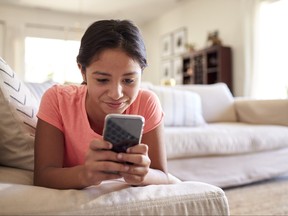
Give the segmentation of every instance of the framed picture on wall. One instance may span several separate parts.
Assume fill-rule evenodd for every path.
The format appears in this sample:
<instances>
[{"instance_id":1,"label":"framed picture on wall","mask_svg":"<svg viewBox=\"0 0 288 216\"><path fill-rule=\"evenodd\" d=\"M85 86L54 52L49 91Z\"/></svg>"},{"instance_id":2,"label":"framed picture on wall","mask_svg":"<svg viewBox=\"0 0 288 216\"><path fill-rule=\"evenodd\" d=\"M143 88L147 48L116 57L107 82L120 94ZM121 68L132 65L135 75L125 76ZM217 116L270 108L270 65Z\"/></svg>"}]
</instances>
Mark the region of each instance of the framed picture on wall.
<instances>
[{"instance_id":1,"label":"framed picture on wall","mask_svg":"<svg viewBox=\"0 0 288 216\"><path fill-rule=\"evenodd\" d=\"M173 50L176 55L184 53L186 51L186 47L185 47L187 43L187 31L185 27L178 29L173 32Z\"/></svg>"},{"instance_id":2,"label":"framed picture on wall","mask_svg":"<svg viewBox=\"0 0 288 216\"><path fill-rule=\"evenodd\" d=\"M172 34L167 34L163 36L161 42L161 49L162 57L167 57L172 55Z\"/></svg>"},{"instance_id":3,"label":"framed picture on wall","mask_svg":"<svg viewBox=\"0 0 288 216\"><path fill-rule=\"evenodd\" d=\"M162 61L161 70L161 77L164 78L172 78L173 74L172 61L170 60L164 60Z\"/></svg>"},{"instance_id":4,"label":"framed picture on wall","mask_svg":"<svg viewBox=\"0 0 288 216\"><path fill-rule=\"evenodd\" d=\"M176 57L178 58L174 58L173 63L173 77L175 80L177 85L178 84L183 84L183 74L182 69L183 71L182 62L182 58L180 57Z\"/></svg>"}]
</instances>

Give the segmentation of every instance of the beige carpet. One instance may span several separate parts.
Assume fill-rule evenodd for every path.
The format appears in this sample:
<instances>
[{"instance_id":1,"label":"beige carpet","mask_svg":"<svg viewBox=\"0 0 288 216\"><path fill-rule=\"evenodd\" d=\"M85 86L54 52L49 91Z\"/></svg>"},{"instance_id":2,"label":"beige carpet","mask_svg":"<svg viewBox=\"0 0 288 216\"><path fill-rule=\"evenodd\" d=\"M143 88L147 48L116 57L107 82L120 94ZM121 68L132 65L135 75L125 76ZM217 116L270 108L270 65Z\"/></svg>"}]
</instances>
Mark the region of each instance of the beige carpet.
<instances>
[{"instance_id":1,"label":"beige carpet","mask_svg":"<svg viewBox=\"0 0 288 216\"><path fill-rule=\"evenodd\" d=\"M288 215L288 174L274 179L239 187L228 189L224 189L229 202L230 210L231 215L284 215Z\"/></svg>"}]
</instances>

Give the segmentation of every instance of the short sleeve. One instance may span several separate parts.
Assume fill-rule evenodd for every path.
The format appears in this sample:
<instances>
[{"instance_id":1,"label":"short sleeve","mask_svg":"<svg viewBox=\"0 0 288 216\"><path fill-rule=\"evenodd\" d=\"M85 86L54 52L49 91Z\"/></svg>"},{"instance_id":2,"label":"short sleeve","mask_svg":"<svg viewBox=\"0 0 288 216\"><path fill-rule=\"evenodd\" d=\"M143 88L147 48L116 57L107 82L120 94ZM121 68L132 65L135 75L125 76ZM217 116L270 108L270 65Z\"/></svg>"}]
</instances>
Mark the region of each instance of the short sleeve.
<instances>
[{"instance_id":1,"label":"short sleeve","mask_svg":"<svg viewBox=\"0 0 288 216\"><path fill-rule=\"evenodd\" d=\"M132 105L128 108L127 113L130 114L135 114L142 115L145 119L144 134L154 129L160 125L164 116L160 102L156 94L150 90L146 90L142 89L143 90L140 90L137 98Z\"/></svg>"},{"instance_id":2,"label":"short sleeve","mask_svg":"<svg viewBox=\"0 0 288 216\"><path fill-rule=\"evenodd\" d=\"M57 89L57 85L55 85L48 89L44 94L42 98L37 116L37 117L46 122L56 127L62 131L63 131L63 124L62 119L60 114L58 98Z\"/></svg>"}]
</instances>

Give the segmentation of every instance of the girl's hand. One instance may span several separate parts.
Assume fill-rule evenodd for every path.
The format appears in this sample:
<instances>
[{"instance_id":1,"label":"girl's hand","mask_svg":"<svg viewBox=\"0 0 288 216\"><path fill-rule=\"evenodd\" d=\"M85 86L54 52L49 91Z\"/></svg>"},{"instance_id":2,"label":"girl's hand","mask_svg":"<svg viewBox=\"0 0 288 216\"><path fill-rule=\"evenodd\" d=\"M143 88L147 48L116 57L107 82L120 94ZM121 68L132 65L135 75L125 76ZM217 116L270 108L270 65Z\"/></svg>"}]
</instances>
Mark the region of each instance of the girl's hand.
<instances>
[{"instance_id":1,"label":"girl's hand","mask_svg":"<svg viewBox=\"0 0 288 216\"><path fill-rule=\"evenodd\" d=\"M118 153L117 158L119 160L125 163L129 163L129 169L124 171L120 172L120 174L128 184L136 185L140 185L144 180L149 171L151 161L148 155L148 146L145 144L138 144L138 145L131 147L127 149L127 153Z\"/></svg>"},{"instance_id":2,"label":"girl's hand","mask_svg":"<svg viewBox=\"0 0 288 216\"><path fill-rule=\"evenodd\" d=\"M90 142L90 147L86 155L83 172L82 172L80 177L84 185L88 186L100 184L104 180L109 180L114 179L121 178L120 172L128 172L129 166L123 163L118 163L121 161L117 158L117 153L110 150L112 148L112 144L101 139L97 139Z\"/></svg>"}]
</instances>

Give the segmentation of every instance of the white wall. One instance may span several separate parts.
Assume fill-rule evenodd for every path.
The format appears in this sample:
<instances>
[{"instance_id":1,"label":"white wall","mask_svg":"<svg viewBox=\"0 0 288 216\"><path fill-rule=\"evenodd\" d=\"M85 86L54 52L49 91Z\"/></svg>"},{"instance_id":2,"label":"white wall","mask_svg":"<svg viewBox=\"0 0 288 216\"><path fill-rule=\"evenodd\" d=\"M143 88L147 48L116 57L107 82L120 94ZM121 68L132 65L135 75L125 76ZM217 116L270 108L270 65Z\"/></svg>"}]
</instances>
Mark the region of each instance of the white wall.
<instances>
[{"instance_id":1,"label":"white wall","mask_svg":"<svg viewBox=\"0 0 288 216\"><path fill-rule=\"evenodd\" d=\"M160 71L161 67L161 61L160 44L162 36L179 28L186 27L188 34L188 42L196 44L196 49L203 49L205 46L208 31L218 30L221 38L224 45L231 46L233 51L233 75L234 95L239 96L244 95L245 80L244 43L245 28L244 24L245 2L254 0L193 0L183 3L178 7L161 17L143 25L139 26L143 34L146 44L148 59L148 67L144 70L143 81L151 81L152 83L159 84L161 79ZM78 35L80 39L84 31L90 23L98 19L97 17L81 17L70 14L65 14L42 10L22 9L5 6L0 6L0 22L4 23L4 47L2 53L4 58L15 71L23 78L24 76L24 37L30 32L26 25L36 24L47 25L53 27L57 27L64 28L65 33L67 29L76 28L81 30Z\"/></svg>"},{"instance_id":2,"label":"white wall","mask_svg":"<svg viewBox=\"0 0 288 216\"><path fill-rule=\"evenodd\" d=\"M244 59L243 55L244 51L244 19L243 15L246 9L245 0L191 0L163 16L153 21L142 26L142 30L144 35L147 50L149 67L145 71L143 76L144 80L150 81L158 85L160 80L161 60L160 45L161 37L168 32L171 32L181 27L186 27L188 32L188 42L196 44L196 49L200 49L205 48L206 43L207 33L210 31L218 30L221 39L224 45L231 46L233 53L233 75L234 95L243 95L244 81Z\"/></svg>"}]
</instances>

